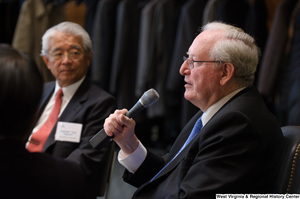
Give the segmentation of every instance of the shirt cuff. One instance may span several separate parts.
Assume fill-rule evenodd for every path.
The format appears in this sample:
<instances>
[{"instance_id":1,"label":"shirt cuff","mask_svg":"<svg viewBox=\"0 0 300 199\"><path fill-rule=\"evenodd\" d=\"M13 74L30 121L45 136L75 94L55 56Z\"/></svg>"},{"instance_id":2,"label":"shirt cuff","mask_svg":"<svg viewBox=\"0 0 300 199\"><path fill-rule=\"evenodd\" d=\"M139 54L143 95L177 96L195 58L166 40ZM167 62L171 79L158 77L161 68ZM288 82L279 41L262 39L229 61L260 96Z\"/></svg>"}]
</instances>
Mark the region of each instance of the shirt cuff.
<instances>
[{"instance_id":1,"label":"shirt cuff","mask_svg":"<svg viewBox=\"0 0 300 199\"><path fill-rule=\"evenodd\" d=\"M127 156L122 150L119 151L118 158L119 163L125 167L129 172L133 173L138 169L145 159L147 154L147 151L140 141L139 140L139 145L137 149L134 152Z\"/></svg>"}]
</instances>

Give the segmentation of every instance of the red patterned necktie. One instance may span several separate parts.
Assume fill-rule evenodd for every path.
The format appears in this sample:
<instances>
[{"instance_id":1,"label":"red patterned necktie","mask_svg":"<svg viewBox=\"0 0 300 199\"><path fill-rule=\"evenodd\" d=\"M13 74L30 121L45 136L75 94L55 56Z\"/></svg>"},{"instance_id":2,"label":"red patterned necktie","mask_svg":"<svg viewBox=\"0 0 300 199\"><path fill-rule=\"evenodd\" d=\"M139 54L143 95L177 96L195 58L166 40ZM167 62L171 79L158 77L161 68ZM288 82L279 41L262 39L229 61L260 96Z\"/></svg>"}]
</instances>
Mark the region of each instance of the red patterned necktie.
<instances>
[{"instance_id":1,"label":"red patterned necktie","mask_svg":"<svg viewBox=\"0 0 300 199\"><path fill-rule=\"evenodd\" d=\"M57 121L60 110L62 99L63 94L62 89L59 89L57 92L55 100L55 103L51 113L48 118L44 125L40 127L40 129L36 132L32 134L31 138L27 147L27 150L30 152L42 152L44 146L48 137L54 126Z\"/></svg>"}]
</instances>

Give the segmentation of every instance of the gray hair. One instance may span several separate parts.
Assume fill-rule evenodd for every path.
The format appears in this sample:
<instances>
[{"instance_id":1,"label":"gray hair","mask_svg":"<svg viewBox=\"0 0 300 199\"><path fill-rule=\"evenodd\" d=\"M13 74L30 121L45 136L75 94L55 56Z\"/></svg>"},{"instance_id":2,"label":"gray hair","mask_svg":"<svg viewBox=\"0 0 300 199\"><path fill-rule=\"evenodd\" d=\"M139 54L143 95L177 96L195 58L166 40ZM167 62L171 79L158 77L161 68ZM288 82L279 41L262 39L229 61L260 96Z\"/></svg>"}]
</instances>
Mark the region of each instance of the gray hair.
<instances>
[{"instance_id":1,"label":"gray hair","mask_svg":"<svg viewBox=\"0 0 300 199\"><path fill-rule=\"evenodd\" d=\"M55 35L57 32L58 31L65 33L72 34L75 36L81 36L81 37L83 40L83 47L86 53L86 54L90 54L92 51L92 44L91 39L89 35L83 27L82 27L78 24L71 22L63 22L59 24L52 27L45 32L42 38L42 45L41 56L46 55L48 58L49 42L51 37L55 36Z\"/></svg>"},{"instance_id":2,"label":"gray hair","mask_svg":"<svg viewBox=\"0 0 300 199\"><path fill-rule=\"evenodd\" d=\"M209 30L220 30L224 33L220 40L216 42L210 52L210 59L215 60L232 63L235 69L234 77L237 81L237 82L241 87L245 86L249 86L253 84L255 71L256 71L260 55L260 51L255 43L255 39L241 29L221 22L211 22L202 27L202 31Z\"/></svg>"}]
</instances>

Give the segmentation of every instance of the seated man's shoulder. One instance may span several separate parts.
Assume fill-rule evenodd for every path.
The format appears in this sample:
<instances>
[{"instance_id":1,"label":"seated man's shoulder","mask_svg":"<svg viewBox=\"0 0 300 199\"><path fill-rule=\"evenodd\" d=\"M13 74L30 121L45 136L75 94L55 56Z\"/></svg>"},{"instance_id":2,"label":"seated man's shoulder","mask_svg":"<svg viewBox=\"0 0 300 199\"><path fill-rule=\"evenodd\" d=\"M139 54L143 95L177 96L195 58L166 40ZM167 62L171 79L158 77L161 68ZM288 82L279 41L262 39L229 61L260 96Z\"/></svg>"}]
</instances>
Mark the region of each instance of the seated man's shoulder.
<instances>
[{"instance_id":1,"label":"seated man's shoulder","mask_svg":"<svg viewBox=\"0 0 300 199\"><path fill-rule=\"evenodd\" d=\"M98 86L92 83L90 83L90 91L92 95L90 96L92 97L105 99L110 100L116 101L115 97L107 91L106 91Z\"/></svg>"}]
</instances>

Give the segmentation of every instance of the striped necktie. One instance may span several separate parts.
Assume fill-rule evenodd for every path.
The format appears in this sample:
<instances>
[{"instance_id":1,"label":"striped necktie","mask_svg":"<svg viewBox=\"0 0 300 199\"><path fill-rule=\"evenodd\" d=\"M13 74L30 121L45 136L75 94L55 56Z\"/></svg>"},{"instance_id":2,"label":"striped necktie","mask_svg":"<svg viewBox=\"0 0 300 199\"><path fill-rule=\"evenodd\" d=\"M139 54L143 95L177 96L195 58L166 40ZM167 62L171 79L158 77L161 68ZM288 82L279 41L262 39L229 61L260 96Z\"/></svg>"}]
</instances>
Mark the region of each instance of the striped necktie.
<instances>
[{"instance_id":1,"label":"striped necktie","mask_svg":"<svg viewBox=\"0 0 300 199\"><path fill-rule=\"evenodd\" d=\"M57 92L55 99L55 103L53 108L46 122L40 128L37 132L33 133L30 140L29 141L29 145L28 143L27 150L30 152L42 152L44 146L49 135L57 121L60 110L62 99L63 94L62 89L59 89Z\"/></svg>"}]
</instances>

